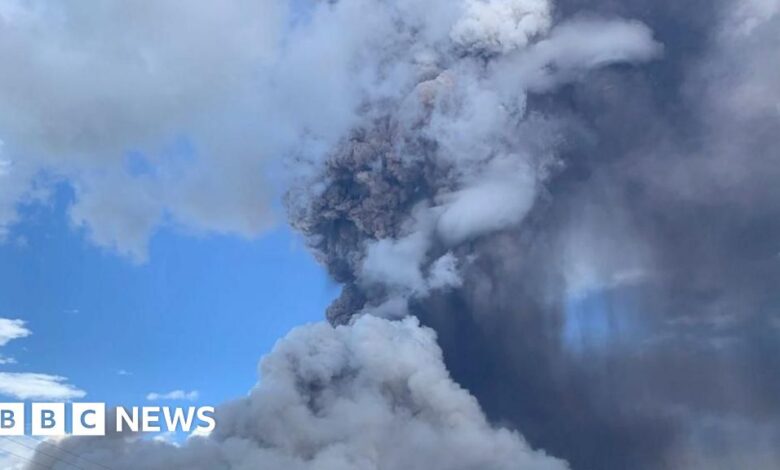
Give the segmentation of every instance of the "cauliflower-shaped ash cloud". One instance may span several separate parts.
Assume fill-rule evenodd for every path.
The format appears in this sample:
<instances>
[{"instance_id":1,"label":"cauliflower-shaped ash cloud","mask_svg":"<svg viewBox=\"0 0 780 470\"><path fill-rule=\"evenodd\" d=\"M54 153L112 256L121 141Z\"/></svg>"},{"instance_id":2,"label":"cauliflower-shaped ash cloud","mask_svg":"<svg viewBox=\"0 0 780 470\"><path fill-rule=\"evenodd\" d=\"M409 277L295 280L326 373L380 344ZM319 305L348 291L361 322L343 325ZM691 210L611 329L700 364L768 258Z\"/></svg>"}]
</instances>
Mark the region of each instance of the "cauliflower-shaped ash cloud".
<instances>
[{"instance_id":1,"label":"cauliflower-shaped ash cloud","mask_svg":"<svg viewBox=\"0 0 780 470\"><path fill-rule=\"evenodd\" d=\"M218 427L209 438L192 438L181 447L117 435L100 439L68 439L58 445L87 461L107 465L116 470L142 469L147 470L281 469L290 470L451 470L482 469L563 470L569 467L564 462L530 448L517 432L490 426L474 397L452 380L444 365L434 332L410 318L395 322L365 315L349 326L334 327L321 323L295 329L261 363L262 380L248 396L221 407L217 413ZM39 453L30 468L58 470L66 466Z\"/></svg>"},{"instance_id":2,"label":"cauliflower-shaped ash cloud","mask_svg":"<svg viewBox=\"0 0 780 470\"><path fill-rule=\"evenodd\" d=\"M550 2L546 0L475 0L464 3L464 14L451 30L451 37L454 43L471 52L482 52L494 54L507 52L525 47L534 38L548 31L552 23Z\"/></svg>"}]
</instances>

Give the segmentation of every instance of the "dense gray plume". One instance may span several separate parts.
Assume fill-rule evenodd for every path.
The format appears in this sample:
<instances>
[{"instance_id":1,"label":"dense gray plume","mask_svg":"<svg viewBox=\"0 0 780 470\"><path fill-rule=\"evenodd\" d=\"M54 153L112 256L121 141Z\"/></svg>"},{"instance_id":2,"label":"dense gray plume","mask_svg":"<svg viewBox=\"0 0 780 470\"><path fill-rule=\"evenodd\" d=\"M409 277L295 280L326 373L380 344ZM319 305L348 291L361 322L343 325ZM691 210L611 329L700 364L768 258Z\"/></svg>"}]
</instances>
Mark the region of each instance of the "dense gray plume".
<instances>
[{"instance_id":1,"label":"dense gray plume","mask_svg":"<svg viewBox=\"0 0 780 470\"><path fill-rule=\"evenodd\" d=\"M42 444L29 469L108 468L115 470L234 470L267 469L304 470L426 470L431 469L454 470L491 469L568 470L566 463L531 449L516 432L490 427L474 398L449 378L432 330L420 327L418 320L391 321L367 316L350 326L332 327L325 322L300 328L287 335L261 363L263 379L248 396L222 406L215 415L219 426L210 437L191 437L182 447L141 439L137 436L113 433L106 437L65 440L53 446ZM116 429L112 422L107 429Z\"/></svg>"},{"instance_id":2,"label":"dense gray plume","mask_svg":"<svg viewBox=\"0 0 780 470\"><path fill-rule=\"evenodd\" d=\"M368 104L365 119L330 155L319 175L317 197L302 198L292 190L292 224L306 234L319 257L344 290L328 311L328 320L339 325L361 314L402 315L410 311L437 330L447 363L456 380L472 391L494 421L516 425L531 442L583 469L774 468L779 460L780 390L776 286L780 285L780 157L776 144L780 125L780 60L772 47L780 37L777 2L571 1L557 1L555 17L573 19L579 42L562 40L564 57L544 60L543 72L533 73L535 51L546 49L532 39L515 62L502 46L489 47L478 41L456 50L399 102ZM586 26L595 17L641 19L664 46L663 56L640 66L635 63L653 56L651 45L597 63L577 58L586 43L608 28ZM501 85L509 83L528 92L522 110L508 110ZM449 283L432 283L438 262L449 254ZM526 164L501 167L494 179L488 166L507 155ZM495 105L489 119L470 106L475 101ZM454 201L470 200L468 208L447 219ZM488 87L495 95L456 84L466 81ZM631 41L622 37L611 43L626 46Z\"/></svg>"}]
</instances>

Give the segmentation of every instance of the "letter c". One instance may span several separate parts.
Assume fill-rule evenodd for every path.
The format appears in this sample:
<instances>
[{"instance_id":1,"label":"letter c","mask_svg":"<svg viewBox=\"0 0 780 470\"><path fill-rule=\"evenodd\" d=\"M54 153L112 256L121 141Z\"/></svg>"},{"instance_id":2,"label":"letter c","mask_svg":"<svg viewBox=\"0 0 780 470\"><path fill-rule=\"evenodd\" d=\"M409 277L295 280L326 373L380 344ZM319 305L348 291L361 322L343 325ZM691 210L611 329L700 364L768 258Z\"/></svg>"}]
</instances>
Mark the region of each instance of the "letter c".
<instances>
[{"instance_id":1,"label":"letter c","mask_svg":"<svg viewBox=\"0 0 780 470\"><path fill-rule=\"evenodd\" d=\"M94 429L96 428L96 424L91 424L91 425L87 423L85 417L88 415L96 415L96 411L94 410L87 410L82 413L80 417L80 421L83 427L87 429Z\"/></svg>"}]
</instances>

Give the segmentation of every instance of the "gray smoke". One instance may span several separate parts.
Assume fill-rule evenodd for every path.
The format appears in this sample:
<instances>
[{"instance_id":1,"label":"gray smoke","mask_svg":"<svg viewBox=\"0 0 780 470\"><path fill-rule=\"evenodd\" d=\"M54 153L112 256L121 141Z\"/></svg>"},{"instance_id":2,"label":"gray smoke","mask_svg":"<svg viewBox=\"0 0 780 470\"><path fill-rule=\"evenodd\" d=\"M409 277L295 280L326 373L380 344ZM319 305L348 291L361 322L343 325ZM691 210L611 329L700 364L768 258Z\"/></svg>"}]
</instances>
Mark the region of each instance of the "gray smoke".
<instances>
[{"instance_id":1,"label":"gray smoke","mask_svg":"<svg viewBox=\"0 0 780 470\"><path fill-rule=\"evenodd\" d=\"M437 330L450 372L477 397L492 419L517 426L530 441L584 469L776 467L779 407L777 287L780 278L780 158L776 137L780 128L780 69L774 48L780 33L777 2L637 2L561 1L552 16L562 21L533 23L541 28L518 42L491 18L506 17L506 2L477 2L481 15L469 15L470 34L452 34L453 52L431 51L419 80L401 100L366 104L365 120L331 153L318 176L290 192L291 223L308 236L312 247L335 279L345 285L341 297L329 308L328 317L336 325L366 314L394 317L412 313ZM665 47L661 52L645 25Z\"/></svg>"},{"instance_id":2,"label":"gray smoke","mask_svg":"<svg viewBox=\"0 0 780 470\"><path fill-rule=\"evenodd\" d=\"M466 16L456 21L446 37L426 41L420 36L411 54L393 58L412 66L409 83L396 85L408 92L395 101L380 100L364 104L365 124L354 129L331 154L313 178L305 179L287 194L292 225L307 235L314 250L336 280L347 284L343 296L329 309L329 319L337 324L366 309L383 309L385 304L427 295L430 291L459 284L455 256L449 251L493 233L518 226L534 205L541 188L562 163L556 153L563 125L557 118L534 113L527 104L531 92L544 93L581 78L589 71L615 63L642 62L656 57L662 49L645 26L637 22L584 18L566 21L553 28L550 24L551 5L546 2L509 2L520 18L515 26L535 24L534 32L518 38L519 32L498 21L509 7L503 2L466 2ZM394 316L404 316L406 311L395 311Z\"/></svg>"},{"instance_id":3,"label":"gray smoke","mask_svg":"<svg viewBox=\"0 0 780 470\"><path fill-rule=\"evenodd\" d=\"M344 290L326 313L333 327L320 324L294 333L264 362L263 379L249 397L220 409L219 431L208 439L193 439L181 448L126 438L64 441L76 451L119 468L560 468L565 464L529 449L543 449L578 470L649 469L775 468L780 460L780 390L776 285L780 282L780 156L776 146L780 128L780 65L775 46L780 38L780 6L776 1L560 0L554 4L545 0L344 0L312 4L281 47L272 82L277 86L287 78L307 90L325 90L328 98L290 100L297 128L300 144L286 150L293 180L286 199L291 224L304 234L314 253ZM298 63L320 63L329 58L324 77Z\"/></svg>"},{"instance_id":4,"label":"gray smoke","mask_svg":"<svg viewBox=\"0 0 780 470\"><path fill-rule=\"evenodd\" d=\"M181 448L124 434L88 439L68 439L55 446L42 445L29 468L59 470L77 466L91 468L162 470L279 469L299 470L426 469L566 470L566 463L532 450L516 432L490 427L474 398L449 378L432 330L421 327L415 318L396 322L367 316L348 326L333 327L324 323L302 327L288 334L261 363L262 381L246 397L224 405L217 412L218 429L209 437L191 437Z\"/></svg>"}]
</instances>

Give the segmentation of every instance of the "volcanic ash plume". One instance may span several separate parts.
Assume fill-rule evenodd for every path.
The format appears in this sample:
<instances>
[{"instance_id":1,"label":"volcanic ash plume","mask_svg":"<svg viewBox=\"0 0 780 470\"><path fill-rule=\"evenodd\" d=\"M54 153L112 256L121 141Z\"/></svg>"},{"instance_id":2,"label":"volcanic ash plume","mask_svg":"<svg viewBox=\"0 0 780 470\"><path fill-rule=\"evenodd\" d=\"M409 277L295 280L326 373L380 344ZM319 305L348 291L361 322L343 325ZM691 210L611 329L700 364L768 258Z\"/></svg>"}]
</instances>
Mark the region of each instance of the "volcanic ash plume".
<instances>
[{"instance_id":1,"label":"volcanic ash plume","mask_svg":"<svg viewBox=\"0 0 780 470\"><path fill-rule=\"evenodd\" d=\"M454 251L489 234L519 226L534 205L545 181L561 164L555 154L563 124L558 119L531 112L527 105L529 92L543 93L583 77L588 71L611 64L647 61L659 55L661 48L647 28L639 23L619 20L577 19L552 26L550 3L535 1L463 2L461 16L446 28L424 22L419 17L390 17L400 25L390 43L409 41L407 29L419 28L423 31L412 36L415 46L403 51L387 46L390 57L375 57L376 64L397 62L408 65L407 76L392 76L399 97L395 100L366 98L362 112L363 120L329 155L313 178L305 179L288 194L292 225L307 235L313 248L335 279L346 284L342 295L329 310L328 317L334 323L346 322L358 312L394 317L407 315L406 301L461 284L458 268L474 259Z\"/></svg>"},{"instance_id":2,"label":"volcanic ash plume","mask_svg":"<svg viewBox=\"0 0 780 470\"><path fill-rule=\"evenodd\" d=\"M661 51L648 29L637 22L583 18L554 25L552 5L544 0L394 2L348 0L316 5L302 25L296 27L280 56L298 60L317 36L337 44L345 69L356 75L341 106L353 113L343 133L330 141L316 124L301 130L305 146L292 160L299 184L290 191L287 199L293 224L303 232L334 278L347 286L328 314L339 326L315 325L292 332L262 363L262 380L247 398L218 408L218 430L209 438L192 438L180 448L121 434L102 439L68 439L59 444L74 455L118 469L240 469L244 468L303 469L564 469L568 465L530 447L516 431L492 427L475 399L449 377L433 332L408 316L410 302L463 286L465 265L479 261L459 247L520 224L534 205L546 176L558 165L553 151L559 122L527 111L528 91L546 92L607 64L650 60ZM30 468L59 468L68 464L54 462L42 449Z\"/></svg>"},{"instance_id":3,"label":"volcanic ash plume","mask_svg":"<svg viewBox=\"0 0 780 470\"><path fill-rule=\"evenodd\" d=\"M569 467L563 462L531 449L516 432L490 427L473 396L452 381L443 364L433 331L422 327L412 318L395 322L366 316L350 326L332 327L324 323L296 329L280 342L261 364L262 380L247 397L222 406L217 413L218 429L210 438L192 437L182 448L121 435L104 438L66 440L56 448L44 446L30 468L69 469L68 456L79 455L82 462L106 465L115 470L135 469L156 470L280 469L299 470L429 469L564 470ZM64 457L52 463L51 453Z\"/></svg>"},{"instance_id":4,"label":"volcanic ash plume","mask_svg":"<svg viewBox=\"0 0 780 470\"><path fill-rule=\"evenodd\" d=\"M565 468L596 470L776 468L780 417L777 300L780 205L777 137L780 133L777 2L642 0L422 0L341 0L315 3L305 7L267 57L268 115L280 119L263 135L296 136L283 150L293 179L286 196L289 219L343 290L322 323L295 331L263 363L263 379L249 397L219 408L218 432L206 439L194 438L178 448L123 436L100 440L68 439L61 445L113 468L175 469L314 468L440 469Z\"/></svg>"},{"instance_id":5,"label":"volcanic ash plume","mask_svg":"<svg viewBox=\"0 0 780 470\"><path fill-rule=\"evenodd\" d=\"M288 195L292 224L306 235L317 256L344 288L327 313L332 324L348 323L365 314L397 319L411 313L436 329L452 376L475 395L491 419L516 426L531 443L584 469L688 469L727 465L772 468L780 422L775 285L780 281L777 133L780 129L777 57L766 48L777 41L777 2L707 2L570 0L558 2L465 2L428 22L402 15L393 22L399 29L365 66L392 64L408 73L393 73L394 94L366 94L355 126Z\"/></svg>"}]
</instances>

